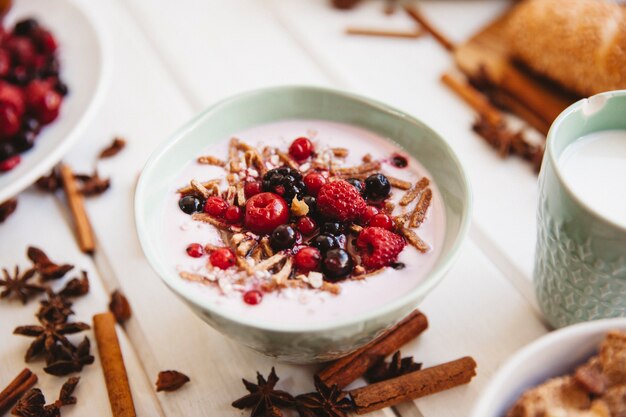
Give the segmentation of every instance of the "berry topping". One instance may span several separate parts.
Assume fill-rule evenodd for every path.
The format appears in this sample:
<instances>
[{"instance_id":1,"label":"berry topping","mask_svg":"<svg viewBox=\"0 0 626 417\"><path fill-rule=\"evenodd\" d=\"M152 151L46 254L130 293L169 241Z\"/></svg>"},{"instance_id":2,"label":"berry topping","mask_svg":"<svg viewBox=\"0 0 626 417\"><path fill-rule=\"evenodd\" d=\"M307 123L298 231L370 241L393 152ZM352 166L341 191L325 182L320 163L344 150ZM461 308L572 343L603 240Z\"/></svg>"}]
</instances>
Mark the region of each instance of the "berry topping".
<instances>
[{"instance_id":1,"label":"berry topping","mask_svg":"<svg viewBox=\"0 0 626 417\"><path fill-rule=\"evenodd\" d=\"M304 178L304 182L306 186L307 193L312 196L317 196L321 187L327 183L327 179L320 173L316 172L308 173Z\"/></svg>"},{"instance_id":2,"label":"berry topping","mask_svg":"<svg viewBox=\"0 0 626 417\"><path fill-rule=\"evenodd\" d=\"M289 153L296 161L300 162L305 160L310 157L314 149L312 142L308 138L300 137L293 141L289 148Z\"/></svg>"},{"instance_id":3,"label":"berry topping","mask_svg":"<svg viewBox=\"0 0 626 417\"><path fill-rule=\"evenodd\" d=\"M231 206L224 212L224 217L227 222L231 224L235 224L241 222L243 216L243 212L240 207L236 206Z\"/></svg>"},{"instance_id":4,"label":"berry topping","mask_svg":"<svg viewBox=\"0 0 626 417\"><path fill-rule=\"evenodd\" d=\"M356 178L350 178L346 180L346 181L355 187L359 192L363 197L365 194L365 187L364 182Z\"/></svg>"},{"instance_id":5,"label":"berry topping","mask_svg":"<svg viewBox=\"0 0 626 417\"><path fill-rule=\"evenodd\" d=\"M212 196L207 199L204 208L205 213L215 217L223 217L225 213L229 206L225 200L220 197Z\"/></svg>"},{"instance_id":6,"label":"berry topping","mask_svg":"<svg viewBox=\"0 0 626 417\"><path fill-rule=\"evenodd\" d=\"M263 176L263 181L262 185L263 191L270 192L277 194L290 204L294 197L302 198L306 187L304 182L302 180L302 175L297 170L287 167L283 167L270 170Z\"/></svg>"},{"instance_id":7,"label":"berry topping","mask_svg":"<svg viewBox=\"0 0 626 417\"><path fill-rule=\"evenodd\" d=\"M294 261L296 268L302 271L313 271L318 269L322 258L321 254L319 250L313 247L304 247L298 251L294 257Z\"/></svg>"},{"instance_id":8,"label":"berry topping","mask_svg":"<svg viewBox=\"0 0 626 417\"><path fill-rule=\"evenodd\" d=\"M315 231L317 227L317 226L316 222L310 217L307 216L299 218L297 223L297 227L303 235L307 236L312 235Z\"/></svg>"},{"instance_id":9,"label":"berry topping","mask_svg":"<svg viewBox=\"0 0 626 417\"><path fill-rule=\"evenodd\" d=\"M309 207L309 210L308 215L311 216L315 216L317 213L317 201L315 197L309 196L305 196L303 200L305 204Z\"/></svg>"},{"instance_id":10,"label":"berry topping","mask_svg":"<svg viewBox=\"0 0 626 417\"><path fill-rule=\"evenodd\" d=\"M248 198L260 193L262 191L262 187L261 182L256 181L252 181L250 182L246 182L244 186L244 189L245 197Z\"/></svg>"},{"instance_id":11,"label":"berry topping","mask_svg":"<svg viewBox=\"0 0 626 417\"><path fill-rule=\"evenodd\" d=\"M251 305L258 305L262 300L263 296L261 292L257 290L252 290L245 292L243 295L243 300L246 304Z\"/></svg>"},{"instance_id":12,"label":"berry topping","mask_svg":"<svg viewBox=\"0 0 626 417\"><path fill-rule=\"evenodd\" d=\"M288 222L289 218L289 208L284 199L277 195L269 192L265 192L256 195L249 199L246 204L244 223L246 228L257 234L271 233L277 227Z\"/></svg>"},{"instance_id":13,"label":"berry topping","mask_svg":"<svg viewBox=\"0 0 626 417\"><path fill-rule=\"evenodd\" d=\"M350 273L352 269L352 261L350 256L344 249L332 249L325 254L322 264L326 279L332 281L336 281L344 277Z\"/></svg>"},{"instance_id":14,"label":"berry topping","mask_svg":"<svg viewBox=\"0 0 626 417\"><path fill-rule=\"evenodd\" d=\"M19 155L15 155L3 161L0 161L0 172L6 172L11 170L15 168L21 161L21 159Z\"/></svg>"},{"instance_id":15,"label":"berry topping","mask_svg":"<svg viewBox=\"0 0 626 417\"><path fill-rule=\"evenodd\" d=\"M344 226L340 223L334 222L326 222L321 226L320 231L322 233L328 234L336 236L343 234L344 230Z\"/></svg>"},{"instance_id":16,"label":"berry topping","mask_svg":"<svg viewBox=\"0 0 626 417\"><path fill-rule=\"evenodd\" d=\"M368 224L368 223L371 219L373 217L379 213L379 209L377 207L368 205L363 212L361 216L361 220L364 224Z\"/></svg>"},{"instance_id":17,"label":"berry topping","mask_svg":"<svg viewBox=\"0 0 626 417\"><path fill-rule=\"evenodd\" d=\"M325 253L330 250L335 249L340 247L339 241L335 236L327 234L320 234L311 241L311 246L318 249L321 253Z\"/></svg>"},{"instance_id":18,"label":"berry topping","mask_svg":"<svg viewBox=\"0 0 626 417\"><path fill-rule=\"evenodd\" d=\"M372 200L380 200L384 199L389 195L391 188L389 181L385 175L379 173L371 175L367 178L365 182L366 190L367 197Z\"/></svg>"},{"instance_id":19,"label":"berry topping","mask_svg":"<svg viewBox=\"0 0 626 417\"><path fill-rule=\"evenodd\" d=\"M353 221L359 218L366 206L366 204L356 188L344 180L338 180L327 184L322 187L317 198L317 206L319 213L330 219L345 222Z\"/></svg>"},{"instance_id":20,"label":"berry topping","mask_svg":"<svg viewBox=\"0 0 626 417\"><path fill-rule=\"evenodd\" d=\"M404 168L408 166L408 161L406 157L400 154L393 154L391 160L391 164L394 166L398 168Z\"/></svg>"},{"instance_id":21,"label":"berry topping","mask_svg":"<svg viewBox=\"0 0 626 417\"><path fill-rule=\"evenodd\" d=\"M55 120L58 116L62 99L61 95L47 82L38 80L34 80L27 86L25 95L28 106L30 110L37 120L43 124L47 124Z\"/></svg>"},{"instance_id":22,"label":"berry topping","mask_svg":"<svg viewBox=\"0 0 626 417\"><path fill-rule=\"evenodd\" d=\"M378 213L371 218L368 224L368 226L373 227L380 227L389 230L391 230L393 226L393 223L391 219L387 214L383 213Z\"/></svg>"},{"instance_id":23,"label":"berry topping","mask_svg":"<svg viewBox=\"0 0 626 417\"><path fill-rule=\"evenodd\" d=\"M359 235L356 243L360 253L362 260L364 266L369 269L377 269L388 266L396 262L398 256L405 246L405 242L402 237L388 230L378 227L366 227Z\"/></svg>"},{"instance_id":24,"label":"berry topping","mask_svg":"<svg viewBox=\"0 0 626 417\"><path fill-rule=\"evenodd\" d=\"M181 210L187 214L191 214L202 211L204 205L204 201L203 201L197 197L190 195L188 195L181 198L178 203Z\"/></svg>"},{"instance_id":25,"label":"berry topping","mask_svg":"<svg viewBox=\"0 0 626 417\"><path fill-rule=\"evenodd\" d=\"M188 245L186 249L187 254L191 257L196 258L197 258L201 257L204 253L203 247L201 244L197 243L193 243L189 245Z\"/></svg>"},{"instance_id":26,"label":"berry topping","mask_svg":"<svg viewBox=\"0 0 626 417\"><path fill-rule=\"evenodd\" d=\"M234 252L228 248L221 248L211 252L209 259L210 264L214 267L224 270L235 265L236 259Z\"/></svg>"},{"instance_id":27,"label":"berry topping","mask_svg":"<svg viewBox=\"0 0 626 417\"><path fill-rule=\"evenodd\" d=\"M13 31L14 34L20 36L30 36L35 30L39 28L39 25L36 19L31 18L27 18L19 21L15 25Z\"/></svg>"},{"instance_id":28,"label":"berry topping","mask_svg":"<svg viewBox=\"0 0 626 417\"><path fill-rule=\"evenodd\" d=\"M270 243L273 249L277 251L290 248L296 243L296 233L293 228L289 225L281 225L275 228L271 235L270 239Z\"/></svg>"}]
</instances>

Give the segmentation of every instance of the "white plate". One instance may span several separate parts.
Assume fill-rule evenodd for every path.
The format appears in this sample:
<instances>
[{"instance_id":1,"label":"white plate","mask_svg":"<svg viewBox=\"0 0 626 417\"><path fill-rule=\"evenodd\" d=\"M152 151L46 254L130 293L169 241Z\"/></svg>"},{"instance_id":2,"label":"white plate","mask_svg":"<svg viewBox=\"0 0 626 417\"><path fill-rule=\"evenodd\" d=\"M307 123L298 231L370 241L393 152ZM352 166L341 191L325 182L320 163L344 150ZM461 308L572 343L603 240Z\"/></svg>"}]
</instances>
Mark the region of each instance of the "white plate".
<instances>
[{"instance_id":1,"label":"white plate","mask_svg":"<svg viewBox=\"0 0 626 417\"><path fill-rule=\"evenodd\" d=\"M34 148L22 154L22 162L14 169L6 173L0 173L0 203L17 194L48 172L64 155L77 139L90 140L81 136L85 126L93 116L102 98L106 76L105 46L94 19L70 0L14 0L14 5L7 17L6 25L11 28L14 22L26 17L34 17L44 26L52 31L59 45L59 55L61 66L61 79L68 85L70 92L64 99L59 117L49 125L44 127L38 137Z\"/></svg>"},{"instance_id":2,"label":"white plate","mask_svg":"<svg viewBox=\"0 0 626 417\"><path fill-rule=\"evenodd\" d=\"M571 373L575 368L597 352L598 347L607 332L611 330L626 330L626 318L613 318L582 323L563 328L543 336L525 347L512 356L496 374L481 395L472 412L471 417L505 417L507 412L522 394L527 389L534 387L551 378Z\"/></svg>"}]
</instances>

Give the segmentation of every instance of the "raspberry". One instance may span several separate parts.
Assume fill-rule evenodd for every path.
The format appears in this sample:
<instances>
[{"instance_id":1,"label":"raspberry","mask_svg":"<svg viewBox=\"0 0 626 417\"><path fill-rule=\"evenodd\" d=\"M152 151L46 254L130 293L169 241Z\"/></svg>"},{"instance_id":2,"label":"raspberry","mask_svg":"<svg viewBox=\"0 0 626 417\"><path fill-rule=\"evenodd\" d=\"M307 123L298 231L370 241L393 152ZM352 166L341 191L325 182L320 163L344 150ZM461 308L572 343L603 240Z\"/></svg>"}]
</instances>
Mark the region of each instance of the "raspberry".
<instances>
[{"instance_id":1,"label":"raspberry","mask_svg":"<svg viewBox=\"0 0 626 417\"><path fill-rule=\"evenodd\" d=\"M198 243L193 243L189 245L188 245L186 249L187 254L191 257L196 258L198 258L202 256L204 252L202 245Z\"/></svg>"},{"instance_id":2,"label":"raspberry","mask_svg":"<svg viewBox=\"0 0 626 417\"><path fill-rule=\"evenodd\" d=\"M393 223L391 219L387 214L383 213L378 213L371 218L368 224L368 226L373 227L380 227L389 230L391 230L393 226Z\"/></svg>"},{"instance_id":3,"label":"raspberry","mask_svg":"<svg viewBox=\"0 0 626 417\"><path fill-rule=\"evenodd\" d=\"M212 216L219 217L223 217L229 206L227 202L223 198L212 196L214 197L209 197L206 201L204 208L204 212Z\"/></svg>"},{"instance_id":4,"label":"raspberry","mask_svg":"<svg viewBox=\"0 0 626 417\"><path fill-rule=\"evenodd\" d=\"M317 208L320 214L334 220L345 222L353 221L359 218L366 206L366 203L358 191L354 186L343 180L339 180L324 185L320 190L317 199Z\"/></svg>"},{"instance_id":5,"label":"raspberry","mask_svg":"<svg viewBox=\"0 0 626 417\"><path fill-rule=\"evenodd\" d=\"M327 179L321 174L317 172L313 172L308 174L304 177L304 182L306 186L307 193L312 196L317 196L321 187L327 183Z\"/></svg>"},{"instance_id":6,"label":"raspberry","mask_svg":"<svg viewBox=\"0 0 626 417\"><path fill-rule=\"evenodd\" d=\"M235 265L236 260L234 252L228 248L221 248L214 251L210 254L209 260L211 265L220 269L224 270Z\"/></svg>"},{"instance_id":7,"label":"raspberry","mask_svg":"<svg viewBox=\"0 0 626 417\"><path fill-rule=\"evenodd\" d=\"M297 269L304 271L312 271L318 269L322 258L319 250L313 247L304 247L298 251L294 257L294 263Z\"/></svg>"},{"instance_id":8,"label":"raspberry","mask_svg":"<svg viewBox=\"0 0 626 417\"><path fill-rule=\"evenodd\" d=\"M357 244L362 260L364 266L369 269L378 269L390 265L396 261L398 256L403 249L406 243L402 237L388 230L378 227L366 227L359 235L357 239Z\"/></svg>"},{"instance_id":9,"label":"raspberry","mask_svg":"<svg viewBox=\"0 0 626 417\"><path fill-rule=\"evenodd\" d=\"M289 208L286 202L278 195L266 192L255 195L246 202L244 222L246 228L257 234L262 234L271 233L275 228L288 222L289 218Z\"/></svg>"},{"instance_id":10,"label":"raspberry","mask_svg":"<svg viewBox=\"0 0 626 417\"><path fill-rule=\"evenodd\" d=\"M305 137L300 137L293 141L289 148L289 153L296 161L301 162L309 158L312 153L314 149L313 145L309 139Z\"/></svg>"}]
</instances>

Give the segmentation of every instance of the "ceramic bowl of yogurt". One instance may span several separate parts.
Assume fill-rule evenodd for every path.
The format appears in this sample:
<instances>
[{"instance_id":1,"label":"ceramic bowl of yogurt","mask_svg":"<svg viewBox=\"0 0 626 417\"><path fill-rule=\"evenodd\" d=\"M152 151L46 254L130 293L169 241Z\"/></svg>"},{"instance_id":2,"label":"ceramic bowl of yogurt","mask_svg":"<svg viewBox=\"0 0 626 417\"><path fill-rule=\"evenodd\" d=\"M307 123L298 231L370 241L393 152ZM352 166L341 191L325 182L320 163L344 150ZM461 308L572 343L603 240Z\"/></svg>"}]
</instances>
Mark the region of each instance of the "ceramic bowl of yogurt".
<instances>
[{"instance_id":1,"label":"ceramic bowl of yogurt","mask_svg":"<svg viewBox=\"0 0 626 417\"><path fill-rule=\"evenodd\" d=\"M458 160L445 141L421 122L395 109L369 99L337 91L311 87L280 87L244 93L216 104L188 123L157 149L142 172L135 195L135 212L138 235L145 255L164 283L202 318L221 333L264 354L287 362L304 363L328 361L357 349L406 316L438 284L453 263L469 226L471 200L468 180Z\"/></svg>"}]
</instances>

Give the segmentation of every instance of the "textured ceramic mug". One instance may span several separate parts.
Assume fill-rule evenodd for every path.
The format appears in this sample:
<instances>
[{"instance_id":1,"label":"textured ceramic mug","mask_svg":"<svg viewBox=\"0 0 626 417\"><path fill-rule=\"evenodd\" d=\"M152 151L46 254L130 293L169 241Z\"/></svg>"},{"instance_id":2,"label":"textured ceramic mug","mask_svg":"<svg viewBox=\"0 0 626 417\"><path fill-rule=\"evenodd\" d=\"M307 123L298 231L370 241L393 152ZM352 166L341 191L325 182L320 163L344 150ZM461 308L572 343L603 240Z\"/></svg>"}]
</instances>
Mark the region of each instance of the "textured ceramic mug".
<instances>
[{"instance_id":1,"label":"textured ceramic mug","mask_svg":"<svg viewBox=\"0 0 626 417\"><path fill-rule=\"evenodd\" d=\"M534 276L535 289L539 304L549 324L555 327L561 327L579 322L612 317L626 316L626 227L605 218L579 198L566 184L558 163L560 157L566 148L583 136L603 130L626 130L626 90L605 93L577 102L564 111L556 120L549 131L543 163L539 179L540 193L537 216L538 230ZM615 192L626 192L626 188Z\"/></svg>"}]
</instances>

